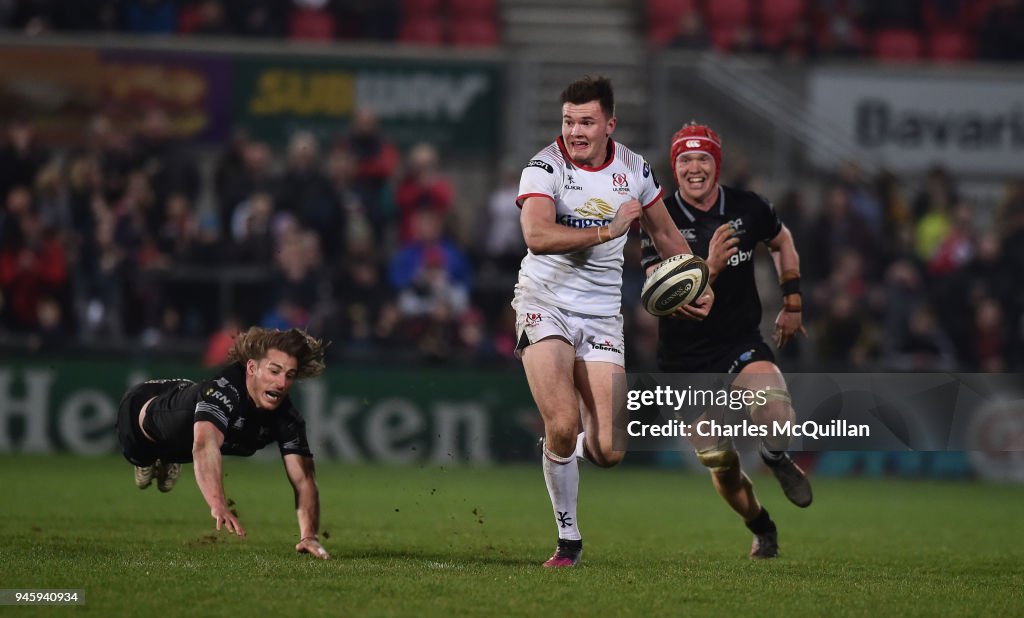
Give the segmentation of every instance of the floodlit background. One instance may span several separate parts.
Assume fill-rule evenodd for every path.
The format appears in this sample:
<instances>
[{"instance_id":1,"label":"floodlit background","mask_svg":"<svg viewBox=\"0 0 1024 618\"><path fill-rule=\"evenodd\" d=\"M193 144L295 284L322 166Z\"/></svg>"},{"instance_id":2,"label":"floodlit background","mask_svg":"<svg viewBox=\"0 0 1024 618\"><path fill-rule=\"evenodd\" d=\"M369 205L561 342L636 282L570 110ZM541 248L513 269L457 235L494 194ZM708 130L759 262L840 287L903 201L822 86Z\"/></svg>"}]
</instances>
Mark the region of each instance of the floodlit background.
<instances>
[{"instance_id":1,"label":"floodlit background","mask_svg":"<svg viewBox=\"0 0 1024 618\"><path fill-rule=\"evenodd\" d=\"M0 556L18 568L5 582L24 585L89 583L93 600L111 580L104 568L120 563L179 577L197 569L190 556L241 573L239 584L254 586L250 551L209 539L205 509L187 470L177 494L138 496L113 432L118 400L127 387L149 377L201 377L223 362L234 332L250 325L304 328L331 341L327 375L294 389L320 466L325 515L354 613L408 613L455 578L462 582L434 612L494 612L519 594L513 614L546 611L563 590L533 573L553 539L534 443L542 428L514 351L512 290L524 248L514 201L521 167L559 133L561 88L584 74L607 74L616 86L618 140L647 157L668 192L675 189L667 158L670 136L689 120L710 124L724 140L723 183L765 194L793 232L802 262L805 323L810 334L778 354L784 372L1020 372L1024 361L1024 3L1018 0L191 0L0 0L0 489L21 499L0 501ZM755 575L751 596L716 601L721 582L752 576L740 567L708 565L745 556L747 536L687 453L636 453L595 492L585 468L582 495L597 537L586 563L615 583L593 582L581 614L613 609L668 614L695 608L782 613L893 612L1020 613L1021 554L1004 540L1020 538L1018 487L984 483L914 484L889 479L1024 480L1022 424L1002 418L969 453L822 452L797 455L816 483L818 504L804 515L784 504L770 476L754 475L779 524L796 583ZM628 244L623 294L629 371L653 371L657 323L639 307L639 242ZM233 462L239 507L264 482L286 488L271 448L254 462ZM199 585L148 598L160 612L178 603L223 612ZM757 262L766 334L781 304L770 259ZM290 551L290 496L282 495L270 529L282 540L260 552ZM128 578L97 604L107 613L127 612L111 599L146 597ZM522 576L520 593L478 586L481 560L486 581ZM647 530L652 508L670 537L619 534ZM320 596L312 612L345 613L346 606ZM335 590L336 575L317 571L316 593ZM619 577L639 562L647 589ZM643 487L643 512L630 513L630 491ZM253 589L254 608L295 609L263 598ZM387 588L394 576L418 581L407 590ZM822 592L819 574L847 584ZM785 590L773 606L752 601ZM124 515L123 526L106 524L110 511ZM704 582L686 597L687 577ZM675 486L680 465L694 472Z\"/></svg>"}]
</instances>

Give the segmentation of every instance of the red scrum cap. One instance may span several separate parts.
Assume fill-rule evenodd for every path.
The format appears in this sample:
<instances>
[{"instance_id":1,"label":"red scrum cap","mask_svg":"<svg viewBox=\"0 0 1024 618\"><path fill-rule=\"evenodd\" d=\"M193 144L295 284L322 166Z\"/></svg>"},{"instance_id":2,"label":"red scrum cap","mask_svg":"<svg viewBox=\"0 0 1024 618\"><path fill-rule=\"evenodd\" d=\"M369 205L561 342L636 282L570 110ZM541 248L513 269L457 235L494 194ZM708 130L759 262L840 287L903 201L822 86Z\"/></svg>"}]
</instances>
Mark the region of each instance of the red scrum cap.
<instances>
[{"instance_id":1,"label":"red scrum cap","mask_svg":"<svg viewBox=\"0 0 1024 618\"><path fill-rule=\"evenodd\" d=\"M692 122L683 126L673 137L670 150L670 165L674 175L676 158L682 153L697 152L708 154L715 160L716 168L714 182L718 182L721 169L721 141L717 134L709 127Z\"/></svg>"}]
</instances>

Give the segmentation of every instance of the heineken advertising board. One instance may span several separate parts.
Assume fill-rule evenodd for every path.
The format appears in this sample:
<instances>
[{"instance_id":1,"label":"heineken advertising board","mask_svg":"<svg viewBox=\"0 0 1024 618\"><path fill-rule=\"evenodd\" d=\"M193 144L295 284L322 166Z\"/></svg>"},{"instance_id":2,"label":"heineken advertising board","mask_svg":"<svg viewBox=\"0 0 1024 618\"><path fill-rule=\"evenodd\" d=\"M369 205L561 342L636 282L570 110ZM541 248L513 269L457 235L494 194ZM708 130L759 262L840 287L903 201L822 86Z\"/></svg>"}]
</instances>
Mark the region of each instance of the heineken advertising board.
<instances>
[{"instance_id":1,"label":"heineken advertising board","mask_svg":"<svg viewBox=\"0 0 1024 618\"><path fill-rule=\"evenodd\" d=\"M314 456L354 462L425 463L459 462L481 464L531 458L541 422L520 369L492 370L345 369L329 371L321 378L298 382L291 395L305 420ZM0 364L0 453L33 453L66 452L85 455L118 452L115 428L119 399L130 386L147 379L180 377L199 380L210 373L193 367L166 365L137 367L124 363L91 362L11 363ZM265 456L277 456L277 448L270 444L263 452Z\"/></svg>"}]
</instances>

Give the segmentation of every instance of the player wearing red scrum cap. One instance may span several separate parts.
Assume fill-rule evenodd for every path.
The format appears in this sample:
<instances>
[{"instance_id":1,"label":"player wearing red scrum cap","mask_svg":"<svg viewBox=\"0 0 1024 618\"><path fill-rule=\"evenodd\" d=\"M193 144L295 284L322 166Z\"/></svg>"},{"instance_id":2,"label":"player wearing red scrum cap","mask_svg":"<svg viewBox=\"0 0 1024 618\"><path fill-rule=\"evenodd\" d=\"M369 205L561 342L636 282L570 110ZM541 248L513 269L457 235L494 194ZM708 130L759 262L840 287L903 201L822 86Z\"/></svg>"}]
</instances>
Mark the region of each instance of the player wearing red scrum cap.
<instances>
[{"instance_id":1,"label":"player wearing red scrum cap","mask_svg":"<svg viewBox=\"0 0 1024 618\"><path fill-rule=\"evenodd\" d=\"M759 330L762 309L754 277L753 250L762 241L770 248L784 296L784 305L775 322L774 342L779 348L798 332L806 333L802 325L799 260L791 234L768 201L757 194L720 185L721 140L711 128L691 122L674 135L671 147L671 163L679 190L666 200L668 212L696 254L706 259L717 300L706 320L698 324L662 319L659 323L658 365L662 371L676 373L736 373L735 386L766 392L767 404L750 407L751 419L760 424L793 420L794 415L785 380ZM750 558L774 558L778 551L776 526L756 497L750 480L740 467L740 460L730 438L691 438L699 460L710 469L715 489L742 518L755 537ZM811 483L785 452L789 438L770 435L762 440L761 456L779 481L788 499L799 507L809 506L812 500ZM642 237L642 264L649 273L661 260L646 237Z\"/></svg>"}]
</instances>

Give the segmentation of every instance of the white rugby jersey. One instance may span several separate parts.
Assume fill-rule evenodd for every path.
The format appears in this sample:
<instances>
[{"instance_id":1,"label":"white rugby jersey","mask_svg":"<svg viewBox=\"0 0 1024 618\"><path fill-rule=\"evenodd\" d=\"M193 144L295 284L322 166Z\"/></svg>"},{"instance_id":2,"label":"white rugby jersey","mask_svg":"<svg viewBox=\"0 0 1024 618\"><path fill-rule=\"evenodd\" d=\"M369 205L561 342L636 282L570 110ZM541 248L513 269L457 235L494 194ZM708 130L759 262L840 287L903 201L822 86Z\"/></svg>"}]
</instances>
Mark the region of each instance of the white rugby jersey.
<instances>
[{"instance_id":1,"label":"white rugby jersey","mask_svg":"<svg viewBox=\"0 0 1024 618\"><path fill-rule=\"evenodd\" d=\"M571 227L590 228L609 225L621 204L636 198L646 209L662 197L662 191L648 163L639 155L609 139L610 156L600 167L588 167L573 163L560 138L553 143L535 155L522 172L517 205L521 208L527 198L538 196L551 198L555 202L557 224ZM623 236L578 252L553 255L538 255L529 250L521 265L516 292L517 299L524 296L568 310L598 316L611 316L620 314L623 253L627 238Z\"/></svg>"}]
</instances>

